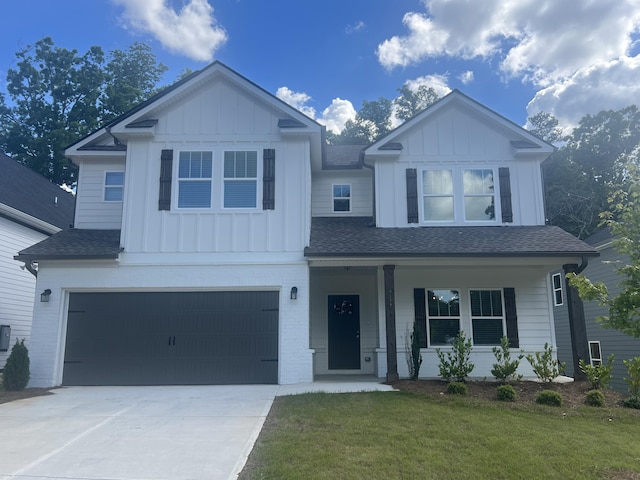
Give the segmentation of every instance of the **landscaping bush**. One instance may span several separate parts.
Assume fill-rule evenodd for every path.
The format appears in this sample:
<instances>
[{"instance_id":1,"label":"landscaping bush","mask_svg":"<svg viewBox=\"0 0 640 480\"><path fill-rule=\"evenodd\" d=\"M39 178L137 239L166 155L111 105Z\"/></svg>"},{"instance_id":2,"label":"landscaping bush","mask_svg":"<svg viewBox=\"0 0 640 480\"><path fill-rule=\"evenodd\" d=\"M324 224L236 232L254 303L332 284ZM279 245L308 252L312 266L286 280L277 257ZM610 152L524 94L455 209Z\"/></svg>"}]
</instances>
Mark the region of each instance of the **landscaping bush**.
<instances>
[{"instance_id":1,"label":"landscaping bush","mask_svg":"<svg viewBox=\"0 0 640 480\"><path fill-rule=\"evenodd\" d=\"M579 367L585 374L593 389L596 390L609 387L612 377L614 355L610 354L607 365L602 364L596 365L587 364L583 359L579 359Z\"/></svg>"},{"instance_id":2,"label":"landscaping bush","mask_svg":"<svg viewBox=\"0 0 640 480\"><path fill-rule=\"evenodd\" d=\"M503 401L508 401L512 402L516 400L517 396L515 389L510 384L504 384L506 385L501 385L497 387L497 396L498 400Z\"/></svg>"},{"instance_id":3,"label":"landscaping bush","mask_svg":"<svg viewBox=\"0 0 640 480\"><path fill-rule=\"evenodd\" d=\"M640 397L640 357L635 357L628 360L623 360L623 364L624 364L626 368L628 373L628 377L625 377L624 380L628 385L629 395L636 398Z\"/></svg>"},{"instance_id":4,"label":"landscaping bush","mask_svg":"<svg viewBox=\"0 0 640 480\"><path fill-rule=\"evenodd\" d=\"M555 406L562 406L562 396L557 392L550 390L544 390L538 394L535 401L539 404Z\"/></svg>"},{"instance_id":5,"label":"landscaping bush","mask_svg":"<svg viewBox=\"0 0 640 480\"><path fill-rule=\"evenodd\" d=\"M586 395L586 401L585 399L586 404L591 406L598 407L603 407L605 404L605 397L602 391L598 389L593 389L588 391Z\"/></svg>"},{"instance_id":6,"label":"landscaping bush","mask_svg":"<svg viewBox=\"0 0 640 480\"><path fill-rule=\"evenodd\" d=\"M491 371L492 375L499 381L503 383L507 383L520 380L523 376L521 374L517 374L517 370L524 355L522 349L516 359L511 360L511 353L509 340L506 336L501 338L501 343L500 347L494 347L492 350L496 358L496 362Z\"/></svg>"},{"instance_id":7,"label":"landscaping bush","mask_svg":"<svg viewBox=\"0 0 640 480\"><path fill-rule=\"evenodd\" d=\"M407 332L405 338L405 347L407 354L407 363L411 380L417 380L419 377L419 373L423 358L421 353L420 336L420 328L418 322L414 322L412 332L409 332L409 328L407 326Z\"/></svg>"},{"instance_id":8,"label":"landscaping bush","mask_svg":"<svg viewBox=\"0 0 640 480\"><path fill-rule=\"evenodd\" d=\"M459 395L467 395L468 390L466 384L462 382L453 381L448 384L447 388L447 392L450 394Z\"/></svg>"},{"instance_id":9,"label":"landscaping bush","mask_svg":"<svg viewBox=\"0 0 640 480\"><path fill-rule=\"evenodd\" d=\"M636 409L640 409L640 397L630 397L624 400L623 399L623 403L624 407Z\"/></svg>"},{"instance_id":10,"label":"landscaping bush","mask_svg":"<svg viewBox=\"0 0 640 480\"><path fill-rule=\"evenodd\" d=\"M21 342L17 340L11 351L10 355L7 360L4 369L2 379L3 388L8 391L16 391L23 390L27 385L30 378L30 363L28 355L28 350L24 343L24 338Z\"/></svg>"},{"instance_id":11,"label":"landscaping bush","mask_svg":"<svg viewBox=\"0 0 640 480\"><path fill-rule=\"evenodd\" d=\"M544 352L537 352L533 355L529 354L526 357L538 379L543 382L550 383L563 372L566 364L565 362L559 363L554 357L552 347L545 343Z\"/></svg>"},{"instance_id":12,"label":"landscaping bush","mask_svg":"<svg viewBox=\"0 0 640 480\"><path fill-rule=\"evenodd\" d=\"M464 332L460 331L456 337L452 347L452 351L444 353L439 349L435 350L440 361L439 368L439 373L442 378L447 381L452 380L459 382L464 382L466 378L473 370L475 365L469 361L472 348L471 339L466 338Z\"/></svg>"}]
</instances>

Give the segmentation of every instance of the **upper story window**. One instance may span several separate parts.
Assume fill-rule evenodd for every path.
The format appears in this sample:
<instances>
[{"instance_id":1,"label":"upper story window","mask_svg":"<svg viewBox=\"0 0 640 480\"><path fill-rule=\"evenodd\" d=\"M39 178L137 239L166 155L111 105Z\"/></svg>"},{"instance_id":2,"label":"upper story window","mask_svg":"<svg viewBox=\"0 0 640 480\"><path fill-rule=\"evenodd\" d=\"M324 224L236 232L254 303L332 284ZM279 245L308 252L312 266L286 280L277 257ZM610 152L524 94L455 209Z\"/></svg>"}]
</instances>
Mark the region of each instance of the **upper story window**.
<instances>
[{"instance_id":1,"label":"upper story window","mask_svg":"<svg viewBox=\"0 0 640 480\"><path fill-rule=\"evenodd\" d=\"M223 203L225 208L256 208L257 204L257 189L258 185L257 178L258 173L257 158L257 151L224 151L224 198Z\"/></svg>"},{"instance_id":2,"label":"upper story window","mask_svg":"<svg viewBox=\"0 0 640 480\"><path fill-rule=\"evenodd\" d=\"M333 187L333 212L351 212L351 184L334 184Z\"/></svg>"},{"instance_id":3,"label":"upper story window","mask_svg":"<svg viewBox=\"0 0 640 480\"><path fill-rule=\"evenodd\" d=\"M560 273L552 274L552 279L554 299L554 306L560 306L564 304L563 297L562 276Z\"/></svg>"},{"instance_id":4,"label":"upper story window","mask_svg":"<svg viewBox=\"0 0 640 480\"><path fill-rule=\"evenodd\" d=\"M448 169L434 170L422 170L421 192L422 196L422 222L496 222L496 193L497 195L493 169Z\"/></svg>"},{"instance_id":5,"label":"upper story window","mask_svg":"<svg viewBox=\"0 0 640 480\"><path fill-rule=\"evenodd\" d=\"M213 154L209 151L184 151L179 153L178 174L178 208L211 208L212 177L212 160Z\"/></svg>"},{"instance_id":6,"label":"upper story window","mask_svg":"<svg viewBox=\"0 0 640 480\"><path fill-rule=\"evenodd\" d=\"M117 172L105 172L104 197L104 201L109 202L123 202L124 176L124 171L119 171Z\"/></svg>"},{"instance_id":7,"label":"upper story window","mask_svg":"<svg viewBox=\"0 0 640 480\"><path fill-rule=\"evenodd\" d=\"M500 345L501 339L504 335L504 330L505 318L501 290L470 290L471 315L473 336L473 341L474 345Z\"/></svg>"}]
</instances>

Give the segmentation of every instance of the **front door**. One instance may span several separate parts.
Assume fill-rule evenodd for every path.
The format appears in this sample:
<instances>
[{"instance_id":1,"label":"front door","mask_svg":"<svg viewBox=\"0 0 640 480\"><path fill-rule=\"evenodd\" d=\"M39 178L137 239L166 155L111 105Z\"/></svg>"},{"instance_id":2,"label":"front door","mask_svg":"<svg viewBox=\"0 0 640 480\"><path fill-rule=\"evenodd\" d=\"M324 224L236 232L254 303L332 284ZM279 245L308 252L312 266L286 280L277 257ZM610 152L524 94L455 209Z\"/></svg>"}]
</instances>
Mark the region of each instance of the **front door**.
<instances>
[{"instance_id":1,"label":"front door","mask_svg":"<svg viewBox=\"0 0 640 480\"><path fill-rule=\"evenodd\" d=\"M359 295L328 295L328 370L355 370L360 369L360 331L359 308Z\"/></svg>"}]
</instances>

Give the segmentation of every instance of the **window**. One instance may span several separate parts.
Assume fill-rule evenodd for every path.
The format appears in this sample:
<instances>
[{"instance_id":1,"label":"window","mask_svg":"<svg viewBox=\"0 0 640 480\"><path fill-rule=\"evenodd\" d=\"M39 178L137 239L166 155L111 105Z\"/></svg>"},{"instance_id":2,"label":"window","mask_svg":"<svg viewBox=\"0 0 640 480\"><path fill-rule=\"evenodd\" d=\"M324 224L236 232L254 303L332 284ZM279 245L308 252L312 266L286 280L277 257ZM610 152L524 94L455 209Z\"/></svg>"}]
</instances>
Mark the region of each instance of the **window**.
<instances>
[{"instance_id":1,"label":"window","mask_svg":"<svg viewBox=\"0 0 640 480\"><path fill-rule=\"evenodd\" d=\"M351 210L350 206L351 194L351 185L347 184L340 184L338 185L333 185L333 212L350 212Z\"/></svg>"},{"instance_id":2,"label":"window","mask_svg":"<svg viewBox=\"0 0 640 480\"><path fill-rule=\"evenodd\" d=\"M479 169L475 170L463 170L463 177L464 203L465 220L470 221L474 221L495 220L495 192L492 169Z\"/></svg>"},{"instance_id":3,"label":"window","mask_svg":"<svg viewBox=\"0 0 640 480\"><path fill-rule=\"evenodd\" d=\"M123 202L124 172L120 171L120 172L105 172L104 197L104 201L109 202Z\"/></svg>"},{"instance_id":4,"label":"window","mask_svg":"<svg viewBox=\"0 0 640 480\"><path fill-rule=\"evenodd\" d=\"M473 335L473 343L476 345L500 345L501 338L504 336L504 311L501 290L470 290L471 315Z\"/></svg>"},{"instance_id":5,"label":"window","mask_svg":"<svg viewBox=\"0 0 640 480\"><path fill-rule=\"evenodd\" d=\"M423 198L424 221L452 221L455 219L454 214L454 203L453 176L451 170L426 170L422 172Z\"/></svg>"},{"instance_id":6,"label":"window","mask_svg":"<svg viewBox=\"0 0 640 480\"><path fill-rule=\"evenodd\" d=\"M225 208L256 208L257 190L257 151L224 151L224 199L223 203Z\"/></svg>"},{"instance_id":7,"label":"window","mask_svg":"<svg viewBox=\"0 0 640 480\"><path fill-rule=\"evenodd\" d=\"M427 295L427 307L428 327L429 341L430 345L452 345L460 329L459 291L455 290L439 290L428 290Z\"/></svg>"},{"instance_id":8,"label":"window","mask_svg":"<svg viewBox=\"0 0 640 480\"><path fill-rule=\"evenodd\" d=\"M589 341L590 363L593 367L594 366L602 365L602 357L600 341Z\"/></svg>"},{"instance_id":9,"label":"window","mask_svg":"<svg viewBox=\"0 0 640 480\"><path fill-rule=\"evenodd\" d=\"M212 152L208 151L184 151L179 153L178 196L178 208L211 208L212 175Z\"/></svg>"},{"instance_id":10,"label":"window","mask_svg":"<svg viewBox=\"0 0 640 480\"><path fill-rule=\"evenodd\" d=\"M552 275L553 290L554 296L554 305L559 306L563 305L563 296L562 275L559 273Z\"/></svg>"}]
</instances>

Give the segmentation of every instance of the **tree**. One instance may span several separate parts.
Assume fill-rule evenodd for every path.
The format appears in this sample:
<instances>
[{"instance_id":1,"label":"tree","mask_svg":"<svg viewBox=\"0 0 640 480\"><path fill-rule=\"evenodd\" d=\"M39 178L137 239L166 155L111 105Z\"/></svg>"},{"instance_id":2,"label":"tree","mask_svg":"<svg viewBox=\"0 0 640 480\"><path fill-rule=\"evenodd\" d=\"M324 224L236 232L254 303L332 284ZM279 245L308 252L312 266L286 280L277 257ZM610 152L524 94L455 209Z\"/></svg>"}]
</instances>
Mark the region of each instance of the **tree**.
<instances>
[{"instance_id":1,"label":"tree","mask_svg":"<svg viewBox=\"0 0 640 480\"><path fill-rule=\"evenodd\" d=\"M24 338L20 342L17 339L6 362L3 373L2 383L5 390L10 391L19 391L24 389L27 385L30 378L30 362L28 354L28 350L24 343Z\"/></svg>"},{"instance_id":2,"label":"tree","mask_svg":"<svg viewBox=\"0 0 640 480\"><path fill-rule=\"evenodd\" d=\"M640 165L637 161L628 164L624 171L621 183L617 184L608 198L610 209L601 214L603 224L610 228L614 238L614 247L618 252L627 256L630 262L615 269L621 279L620 285L621 291L612 297L604 283L599 282L593 283L583 275L569 274L569 282L577 288L581 297L589 301L597 301L600 305L608 307L608 315L596 318L604 327L616 329L636 338L640 338Z\"/></svg>"},{"instance_id":3,"label":"tree","mask_svg":"<svg viewBox=\"0 0 640 480\"><path fill-rule=\"evenodd\" d=\"M527 122L529 131L549 143L554 144L567 139L563 134L562 128L559 127L559 122L557 118L551 114L544 112L540 112L528 118Z\"/></svg>"},{"instance_id":4,"label":"tree","mask_svg":"<svg viewBox=\"0 0 640 480\"><path fill-rule=\"evenodd\" d=\"M109 61L105 66L105 56L101 47L93 46L82 56L75 50L56 47L49 36L15 53L18 60L16 67L7 71L7 88L10 104L4 95L0 95L0 148L21 163L44 175L55 183L73 185L75 181L75 170L63 154L65 147L94 130L101 124L123 113L152 93L155 86L166 67L157 63L149 47L136 43L126 51L115 50L109 53Z\"/></svg>"},{"instance_id":5,"label":"tree","mask_svg":"<svg viewBox=\"0 0 640 480\"><path fill-rule=\"evenodd\" d=\"M406 84L397 90L402 94L393 101L396 108L395 114L398 119L405 121L413 117L436 102L440 98L434 88L421 85L417 90L413 91Z\"/></svg>"}]
</instances>

